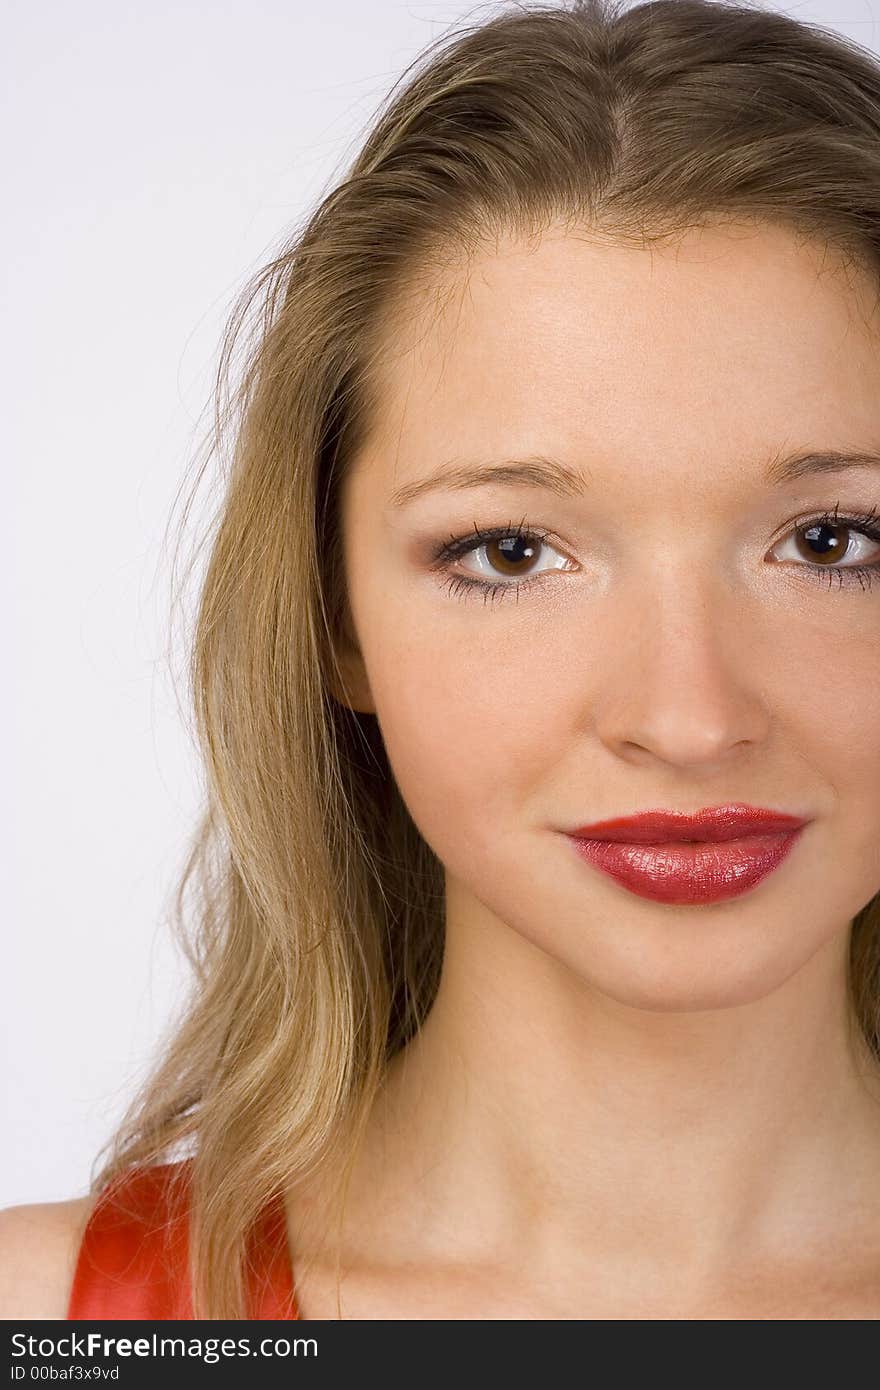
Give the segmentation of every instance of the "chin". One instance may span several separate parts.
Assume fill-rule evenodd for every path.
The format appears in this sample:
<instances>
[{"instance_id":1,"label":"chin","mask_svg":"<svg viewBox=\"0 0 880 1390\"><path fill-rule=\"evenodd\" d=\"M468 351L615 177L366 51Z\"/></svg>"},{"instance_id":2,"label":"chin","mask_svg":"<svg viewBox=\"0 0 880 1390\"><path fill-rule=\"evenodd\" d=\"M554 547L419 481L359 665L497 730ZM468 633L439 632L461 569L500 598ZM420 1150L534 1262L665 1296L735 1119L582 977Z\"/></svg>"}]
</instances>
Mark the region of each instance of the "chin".
<instances>
[{"instance_id":1,"label":"chin","mask_svg":"<svg viewBox=\"0 0 880 1390\"><path fill-rule=\"evenodd\" d=\"M658 947L656 954L641 948L600 963L594 959L583 973L588 976L591 987L625 1007L656 1013L696 1013L734 1008L758 1002L783 987L806 961L802 949L768 955L766 948L750 957L741 939L735 952L707 949L701 951L691 938L689 951L681 953Z\"/></svg>"},{"instance_id":2,"label":"chin","mask_svg":"<svg viewBox=\"0 0 880 1390\"><path fill-rule=\"evenodd\" d=\"M756 1002L774 992L774 987L758 980L745 984L741 981L733 988L723 980L699 985L668 981L642 982L630 988L625 984L611 996L621 1005L644 1012L661 1013L698 1013L728 1009Z\"/></svg>"}]
</instances>

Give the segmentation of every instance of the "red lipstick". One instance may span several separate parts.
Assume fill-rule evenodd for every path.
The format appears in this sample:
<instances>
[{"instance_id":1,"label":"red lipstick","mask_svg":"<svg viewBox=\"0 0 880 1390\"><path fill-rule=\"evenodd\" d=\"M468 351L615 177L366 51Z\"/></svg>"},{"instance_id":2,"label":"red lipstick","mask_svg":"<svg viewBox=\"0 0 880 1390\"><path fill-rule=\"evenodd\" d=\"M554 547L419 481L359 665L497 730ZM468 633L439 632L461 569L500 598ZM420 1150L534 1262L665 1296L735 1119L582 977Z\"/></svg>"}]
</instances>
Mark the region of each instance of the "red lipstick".
<instances>
[{"instance_id":1,"label":"red lipstick","mask_svg":"<svg viewBox=\"0 0 880 1390\"><path fill-rule=\"evenodd\" d=\"M738 896L756 886L789 855L808 819L798 816L735 803L685 814L660 810L592 823L567 832L580 856L637 895L661 902L683 904L710 903Z\"/></svg>"}]
</instances>

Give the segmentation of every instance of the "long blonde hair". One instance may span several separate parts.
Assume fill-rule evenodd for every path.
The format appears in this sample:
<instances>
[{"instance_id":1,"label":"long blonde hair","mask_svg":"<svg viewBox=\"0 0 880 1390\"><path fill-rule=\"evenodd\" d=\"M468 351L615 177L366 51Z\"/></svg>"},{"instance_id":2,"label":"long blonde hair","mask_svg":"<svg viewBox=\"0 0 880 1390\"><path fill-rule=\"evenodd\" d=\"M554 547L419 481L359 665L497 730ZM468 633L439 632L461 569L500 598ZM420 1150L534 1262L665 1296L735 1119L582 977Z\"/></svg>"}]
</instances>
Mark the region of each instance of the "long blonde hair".
<instances>
[{"instance_id":1,"label":"long blonde hair","mask_svg":"<svg viewBox=\"0 0 880 1390\"><path fill-rule=\"evenodd\" d=\"M347 463L365 439L377 404L378 344L401 293L439 280L451 254L468 253L498 234L534 235L553 221L588 225L620 243L646 247L713 218L769 220L833 246L858 265L877 271L880 218L880 67L870 52L834 33L749 5L696 0L657 0L627 9L621 0L587 0L567 5L493 5L491 18L451 31L426 49L390 92L350 170L235 300L220 354L211 440L219 458L232 440L187 657L197 735L206 775L206 803L175 892L173 919L193 970L192 996L149 1079L95 1165L93 1193L127 1170L186 1154L192 1157L191 1274L195 1317L246 1318L248 1241L257 1216L271 1197L333 1170L347 1174L389 1060L415 1035L433 1003L444 956L443 867L414 825L395 785L375 717L348 707L336 647L346 608L337 497ZM854 1018L874 1055L880 1058L880 893L852 921L850 987ZM252 309L253 327L237 383L230 386L234 354Z\"/></svg>"}]
</instances>

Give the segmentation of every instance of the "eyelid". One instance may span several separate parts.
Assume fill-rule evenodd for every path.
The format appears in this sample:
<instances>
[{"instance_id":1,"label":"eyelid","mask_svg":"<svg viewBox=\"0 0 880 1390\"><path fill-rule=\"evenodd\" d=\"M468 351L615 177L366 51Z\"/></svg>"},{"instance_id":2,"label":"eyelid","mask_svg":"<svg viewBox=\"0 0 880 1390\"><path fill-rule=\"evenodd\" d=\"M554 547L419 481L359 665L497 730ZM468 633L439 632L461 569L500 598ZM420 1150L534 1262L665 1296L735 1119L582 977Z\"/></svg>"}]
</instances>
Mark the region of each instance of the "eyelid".
<instances>
[{"instance_id":1,"label":"eyelid","mask_svg":"<svg viewBox=\"0 0 880 1390\"><path fill-rule=\"evenodd\" d=\"M496 539L509 538L519 534L547 545L565 555L566 546L551 529L538 524L532 525L524 519L519 522L509 522L505 525L481 526L474 523L470 531L453 533L444 541L434 545L430 557L436 561L450 560L477 549ZM830 510L814 509L797 518L786 523L773 545L788 537L794 531L822 524L845 527L857 530L870 531L872 526L880 531L880 507L873 506L864 511L855 508L847 512L840 511L839 502Z\"/></svg>"},{"instance_id":2,"label":"eyelid","mask_svg":"<svg viewBox=\"0 0 880 1390\"><path fill-rule=\"evenodd\" d=\"M529 531L523 531L523 538L532 544L539 554L544 550L553 550L560 559L567 563L571 563L569 556L563 554L559 547L554 545L551 538ZM459 559L479 552L498 539L506 539L506 537L485 537L480 541L476 541L466 549L459 553Z\"/></svg>"},{"instance_id":3,"label":"eyelid","mask_svg":"<svg viewBox=\"0 0 880 1390\"><path fill-rule=\"evenodd\" d=\"M434 546L430 568L448 577L446 581L490 593L512 591L516 594L532 586L548 582L553 574L577 571L580 567L557 541L553 532L539 525L531 525L524 516L518 523L481 527L475 521L470 532L450 535L446 541ZM521 537L542 548L554 550L562 563L531 571L520 578L501 575L499 571L462 568L456 572L452 566L466 555L478 553L494 540ZM831 511L814 511L801 518L789 521L780 537L772 543L768 554L778 561L775 551L799 531L825 525L848 529L872 543L880 543L880 515L876 506L865 512L841 513L839 500ZM880 569L876 560L863 565L859 556L854 563L822 566L799 557L793 568L807 570L812 577L838 575L842 584L845 578L860 582L866 570Z\"/></svg>"},{"instance_id":4,"label":"eyelid","mask_svg":"<svg viewBox=\"0 0 880 1390\"><path fill-rule=\"evenodd\" d=\"M547 545L559 551L563 549L562 543L553 531L540 525L532 525L524 519L519 522L510 522L505 525L478 526L475 522L469 532L454 533L434 547L431 558L438 562L448 561L487 545L493 540L513 538L518 536Z\"/></svg>"}]
</instances>

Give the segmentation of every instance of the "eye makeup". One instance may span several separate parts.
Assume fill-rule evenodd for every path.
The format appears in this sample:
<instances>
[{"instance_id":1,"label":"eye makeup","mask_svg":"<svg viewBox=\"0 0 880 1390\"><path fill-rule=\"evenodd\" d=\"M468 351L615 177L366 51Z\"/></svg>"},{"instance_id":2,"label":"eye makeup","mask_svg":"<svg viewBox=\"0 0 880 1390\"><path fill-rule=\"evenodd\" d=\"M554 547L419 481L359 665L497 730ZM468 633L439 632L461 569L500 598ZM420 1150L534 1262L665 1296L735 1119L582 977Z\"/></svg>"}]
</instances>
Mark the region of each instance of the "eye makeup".
<instances>
[{"instance_id":1,"label":"eye makeup","mask_svg":"<svg viewBox=\"0 0 880 1390\"><path fill-rule=\"evenodd\" d=\"M475 524L469 533L450 536L433 549L431 570L446 578L445 588L454 596L465 598L481 592L484 601L504 598L512 591L518 600L521 593L552 581L551 577L572 568L571 564L551 568L520 578L494 580L452 568L465 556L502 542L506 544L505 561L516 564L519 558L516 551L525 550L524 559L531 560L550 544L551 531L532 527L524 517L519 523L508 522L506 526L482 527ZM840 514L836 505L832 512L826 511L795 523L783 539L791 535L802 535L811 543L820 539L824 530L843 530L859 535L880 547L880 520L876 506L859 514ZM871 563L835 567L804 561L797 564L811 580L831 587L836 583L838 591L853 588L858 584L862 591L870 590L874 580L880 578L880 552ZM844 557L850 548L848 543L844 550Z\"/></svg>"}]
</instances>

